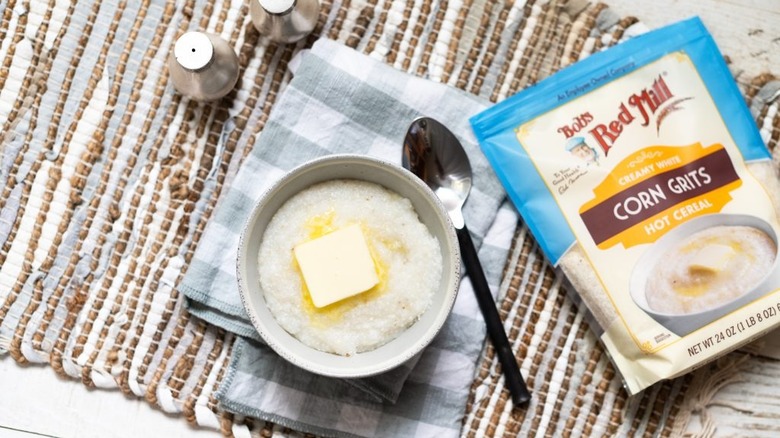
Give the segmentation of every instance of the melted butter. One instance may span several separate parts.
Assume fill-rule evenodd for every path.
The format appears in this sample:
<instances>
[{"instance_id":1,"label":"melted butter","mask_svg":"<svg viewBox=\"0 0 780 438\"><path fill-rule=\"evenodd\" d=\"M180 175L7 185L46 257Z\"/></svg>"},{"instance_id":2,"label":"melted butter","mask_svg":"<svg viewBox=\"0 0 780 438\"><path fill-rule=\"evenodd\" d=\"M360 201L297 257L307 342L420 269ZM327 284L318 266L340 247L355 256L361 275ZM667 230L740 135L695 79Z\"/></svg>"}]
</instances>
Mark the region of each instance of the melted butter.
<instances>
[{"instance_id":1,"label":"melted butter","mask_svg":"<svg viewBox=\"0 0 780 438\"><path fill-rule=\"evenodd\" d=\"M689 297L695 297L700 296L710 290L713 282L718 275L706 274L701 275L695 275L696 280L687 284L683 284L673 285L675 292L681 295Z\"/></svg>"},{"instance_id":2,"label":"melted butter","mask_svg":"<svg viewBox=\"0 0 780 438\"><path fill-rule=\"evenodd\" d=\"M317 327L325 328L338 322L347 312L364 303L368 302L384 293L387 287L389 274L389 266L382 258L376 248L376 244L380 244L393 252L406 254L408 250L402 242L379 235L360 222L361 229L365 237L376 271L379 282L369 290L318 309L314 304L294 255L292 259L293 267L301 279L301 291L303 299L303 310L309 317L311 324ZM326 212L312 217L304 224L307 234L307 241L315 239L342 228L335 225L336 213L332 208Z\"/></svg>"},{"instance_id":3,"label":"melted butter","mask_svg":"<svg viewBox=\"0 0 780 438\"><path fill-rule=\"evenodd\" d=\"M337 230L337 228L334 224L335 216L335 211L331 209L323 213L312 217L303 225L308 232L308 240L312 240L323 236Z\"/></svg>"},{"instance_id":4,"label":"melted butter","mask_svg":"<svg viewBox=\"0 0 780 438\"><path fill-rule=\"evenodd\" d=\"M743 247L742 242L729 236L708 236L697 240L693 241L679 249L681 253L688 253L702 249L712 245L725 245L731 247L736 253L740 254L745 252Z\"/></svg>"},{"instance_id":5,"label":"melted butter","mask_svg":"<svg viewBox=\"0 0 780 438\"><path fill-rule=\"evenodd\" d=\"M673 283L672 287L677 294L689 297L697 297L703 295L712 289L718 283L722 281L722 275L730 276L734 274L727 269L722 272L715 272L705 269L698 269L693 267L689 267L688 272L690 276L685 282L677 281ZM753 255L747 252L740 241L736 239L720 236L709 236L709 237L694 241L681 248L681 252L688 253L699 251L712 245L725 245L729 247L740 257L746 257L751 260L756 259Z\"/></svg>"},{"instance_id":6,"label":"melted butter","mask_svg":"<svg viewBox=\"0 0 780 438\"><path fill-rule=\"evenodd\" d=\"M404 243L396 239L391 239L383 236L379 236L369 230L368 232L363 226L364 233L367 233L377 241L391 251L405 255L409 252Z\"/></svg>"}]
</instances>

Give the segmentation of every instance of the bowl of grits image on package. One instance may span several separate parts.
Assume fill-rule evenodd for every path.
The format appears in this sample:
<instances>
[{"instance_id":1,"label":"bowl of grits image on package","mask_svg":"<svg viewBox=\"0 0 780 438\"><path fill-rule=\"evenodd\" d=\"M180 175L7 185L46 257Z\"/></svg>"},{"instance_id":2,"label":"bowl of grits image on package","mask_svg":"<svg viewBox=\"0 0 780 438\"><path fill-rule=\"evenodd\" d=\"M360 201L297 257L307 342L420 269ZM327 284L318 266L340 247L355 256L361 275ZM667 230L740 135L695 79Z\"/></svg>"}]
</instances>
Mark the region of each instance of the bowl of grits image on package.
<instances>
[{"instance_id":1,"label":"bowl of grits image on package","mask_svg":"<svg viewBox=\"0 0 780 438\"><path fill-rule=\"evenodd\" d=\"M629 286L632 299L638 306L660 324L679 336L684 336L740 308L780 287L780 271L777 258L778 232L767 222L755 216L736 214L711 214L698 217L680 225L663 236L640 258L633 271Z\"/></svg>"}]
</instances>

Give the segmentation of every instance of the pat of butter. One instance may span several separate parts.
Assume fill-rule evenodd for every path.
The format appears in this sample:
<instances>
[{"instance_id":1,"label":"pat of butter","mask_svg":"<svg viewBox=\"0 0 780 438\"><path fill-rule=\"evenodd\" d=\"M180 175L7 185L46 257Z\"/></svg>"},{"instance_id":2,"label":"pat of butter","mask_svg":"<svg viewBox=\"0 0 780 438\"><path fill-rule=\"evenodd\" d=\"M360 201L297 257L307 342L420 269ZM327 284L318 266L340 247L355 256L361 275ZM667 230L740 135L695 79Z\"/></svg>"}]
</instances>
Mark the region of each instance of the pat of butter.
<instances>
[{"instance_id":1,"label":"pat of butter","mask_svg":"<svg viewBox=\"0 0 780 438\"><path fill-rule=\"evenodd\" d=\"M294 253L315 307L320 308L366 291L374 286L379 282L374 263L367 244L359 225L352 225L298 245L294 249Z\"/></svg>"},{"instance_id":2,"label":"pat of butter","mask_svg":"<svg viewBox=\"0 0 780 438\"><path fill-rule=\"evenodd\" d=\"M693 256L689 267L690 271L695 271L711 273L717 273L725 269L730 260L736 255L736 251L731 246L716 244L710 245L700 250Z\"/></svg>"}]
</instances>

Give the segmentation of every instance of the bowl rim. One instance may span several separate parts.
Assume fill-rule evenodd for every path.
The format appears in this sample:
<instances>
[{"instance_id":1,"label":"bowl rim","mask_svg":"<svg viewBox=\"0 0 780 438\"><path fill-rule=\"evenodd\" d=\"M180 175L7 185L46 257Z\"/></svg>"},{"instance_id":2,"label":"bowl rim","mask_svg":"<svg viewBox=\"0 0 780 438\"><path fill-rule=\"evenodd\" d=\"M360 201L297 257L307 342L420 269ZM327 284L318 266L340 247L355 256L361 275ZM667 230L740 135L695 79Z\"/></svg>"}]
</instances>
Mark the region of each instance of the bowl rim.
<instances>
[{"instance_id":1,"label":"bowl rim","mask_svg":"<svg viewBox=\"0 0 780 438\"><path fill-rule=\"evenodd\" d=\"M405 168L382 159L358 154L331 154L310 160L291 169L266 188L256 202L244 223L240 234L236 259L236 271L239 294L244 308L255 330L269 347L287 361L310 372L324 376L342 378L356 378L372 376L400 366L425 349L443 327L451 312L457 297L461 276L460 250L455 230L445 206L425 182ZM356 368L346 368L327 366L308 359L278 340L275 336L267 331L264 321L253 307L248 296L249 286L241 270L249 268L245 263L247 256L248 236L252 231L257 218L276 193L287 183L314 168L331 165L343 165L354 162L379 167L390 173L394 173L423 193L437 212L437 216L442 221L447 242L439 242L441 253L450 252L453 262L449 266L443 264L441 281L452 285L440 285L440 289L446 287L443 305L436 309L429 307L424 313L435 311L436 315L422 337L418 338L398 354L375 363ZM327 353L304 344L286 331L275 319L271 323L276 325L301 345L315 353L344 357L333 353ZM354 357L376 351L390 344L393 339L375 349L355 354ZM343 179L359 179L346 175ZM410 328L419 322L421 315ZM403 335L402 331L394 339ZM363 180L377 184L381 184L368 180ZM395 192L392 188L384 187Z\"/></svg>"}]
</instances>

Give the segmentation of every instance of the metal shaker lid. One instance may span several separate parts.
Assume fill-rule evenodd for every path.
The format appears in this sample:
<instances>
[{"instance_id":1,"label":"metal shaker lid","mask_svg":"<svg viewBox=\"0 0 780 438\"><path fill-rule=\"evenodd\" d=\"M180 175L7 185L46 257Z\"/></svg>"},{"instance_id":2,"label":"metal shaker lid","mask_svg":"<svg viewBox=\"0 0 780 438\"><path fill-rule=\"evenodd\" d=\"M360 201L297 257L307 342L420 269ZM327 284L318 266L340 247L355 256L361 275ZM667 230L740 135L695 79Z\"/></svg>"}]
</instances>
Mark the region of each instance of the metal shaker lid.
<instances>
[{"instance_id":1,"label":"metal shaker lid","mask_svg":"<svg viewBox=\"0 0 780 438\"><path fill-rule=\"evenodd\" d=\"M292 9L295 5L295 0L259 0L260 5L269 13L274 14L282 14L287 12Z\"/></svg>"},{"instance_id":2,"label":"metal shaker lid","mask_svg":"<svg viewBox=\"0 0 780 438\"><path fill-rule=\"evenodd\" d=\"M190 70L199 70L207 66L213 58L214 54L214 48L207 35L201 32L186 32L176 41L174 49L174 55L178 63L184 68Z\"/></svg>"}]
</instances>

